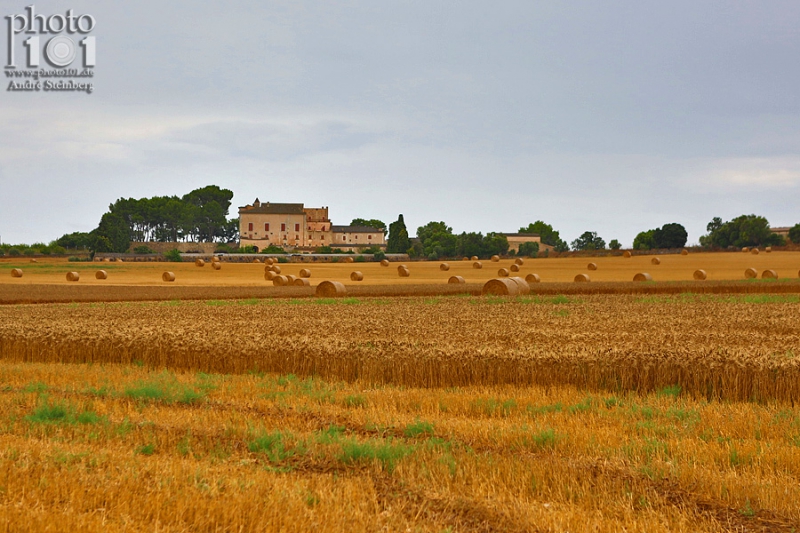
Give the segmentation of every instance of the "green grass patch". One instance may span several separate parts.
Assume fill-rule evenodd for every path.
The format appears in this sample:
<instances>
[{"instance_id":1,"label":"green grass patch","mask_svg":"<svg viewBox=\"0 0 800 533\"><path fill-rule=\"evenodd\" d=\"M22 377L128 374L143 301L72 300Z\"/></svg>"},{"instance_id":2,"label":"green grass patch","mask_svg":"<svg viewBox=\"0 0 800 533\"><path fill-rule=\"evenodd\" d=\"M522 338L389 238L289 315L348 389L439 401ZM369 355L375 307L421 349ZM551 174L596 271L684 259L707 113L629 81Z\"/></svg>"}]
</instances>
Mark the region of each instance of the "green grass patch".
<instances>
[{"instance_id":1,"label":"green grass patch","mask_svg":"<svg viewBox=\"0 0 800 533\"><path fill-rule=\"evenodd\" d=\"M554 448L557 442L558 438L553 428L548 428L531 435L527 439L529 447L540 450Z\"/></svg>"},{"instance_id":2,"label":"green grass patch","mask_svg":"<svg viewBox=\"0 0 800 533\"><path fill-rule=\"evenodd\" d=\"M403 432L406 437L412 438L416 438L420 436L432 436L434 433L434 427L432 423L417 419L416 421L406 426Z\"/></svg>"},{"instance_id":3,"label":"green grass patch","mask_svg":"<svg viewBox=\"0 0 800 533\"><path fill-rule=\"evenodd\" d=\"M501 416L507 416L512 410L516 409L517 405L516 401L513 399L500 400L495 398L480 398L472 402L472 409L487 416L493 416L497 414Z\"/></svg>"},{"instance_id":4,"label":"green grass patch","mask_svg":"<svg viewBox=\"0 0 800 533\"><path fill-rule=\"evenodd\" d=\"M248 448L251 452L265 455L271 463L280 463L296 456L303 455L306 451L305 446L296 440L292 434L279 431L275 431L270 433L262 433L254 437L248 444Z\"/></svg>"},{"instance_id":5,"label":"green grass patch","mask_svg":"<svg viewBox=\"0 0 800 533\"><path fill-rule=\"evenodd\" d=\"M351 441L343 441L341 454L339 456L340 461L347 464L378 461L386 471L392 472L399 461L414 451L414 447L401 443L396 443L391 440L383 441L370 440L365 442Z\"/></svg>"},{"instance_id":6,"label":"green grass patch","mask_svg":"<svg viewBox=\"0 0 800 533\"><path fill-rule=\"evenodd\" d=\"M39 382L32 382L27 384L23 388L23 392L28 393L42 393L47 391L48 387L45 383Z\"/></svg>"},{"instance_id":7,"label":"green grass patch","mask_svg":"<svg viewBox=\"0 0 800 533\"><path fill-rule=\"evenodd\" d=\"M141 401L152 402L191 404L196 403L205 398L205 394L194 389L194 387L178 382L172 374L165 372L148 381L140 381L135 385L125 389L124 394L128 398Z\"/></svg>"},{"instance_id":8,"label":"green grass patch","mask_svg":"<svg viewBox=\"0 0 800 533\"><path fill-rule=\"evenodd\" d=\"M367 406L367 399L362 395L349 395L344 398L343 402L346 407L351 408L361 408Z\"/></svg>"},{"instance_id":9,"label":"green grass patch","mask_svg":"<svg viewBox=\"0 0 800 533\"><path fill-rule=\"evenodd\" d=\"M154 443L149 443L136 448L134 453L138 455L142 455L149 456L153 455L155 453L156 447Z\"/></svg>"},{"instance_id":10,"label":"green grass patch","mask_svg":"<svg viewBox=\"0 0 800 533\"><path fill-rule=\"evenodd\" d=\"M98 415L94 412L89 410L79 410L69 403L63 402L52 403L44 396L38 405L31 414L24 418L29 422L39 424L63 424L67 425L78 424L96 424L106 420Z\"/></svg>"},{"instance_id":11,"label":"green grass patch","mask_svg":"<svg viewBox=\"0 0 800 533\"><path fill-rule=\"evenodd\" d=\"M681 385L675 384L663 388L658 390L656 394L659 397L668 397L677 398L680 394L682 390Z\"/></svg>"}]
</instances>

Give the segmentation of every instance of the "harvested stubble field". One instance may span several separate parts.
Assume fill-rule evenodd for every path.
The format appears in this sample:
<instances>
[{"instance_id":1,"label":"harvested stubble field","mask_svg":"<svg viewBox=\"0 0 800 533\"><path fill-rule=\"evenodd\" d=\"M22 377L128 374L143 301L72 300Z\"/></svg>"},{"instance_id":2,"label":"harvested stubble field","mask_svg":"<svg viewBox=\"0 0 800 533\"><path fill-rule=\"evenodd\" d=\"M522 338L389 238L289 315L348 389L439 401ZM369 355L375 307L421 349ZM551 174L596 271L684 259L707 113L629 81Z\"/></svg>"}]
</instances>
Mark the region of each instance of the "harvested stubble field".
<instances>
[{"instance_id":1,"label":"harvested stubble field","mask_svg":"<svg viewBox=\"0 0 800 533\"><path fill-rule=\"evenodd\" d=\"M596 282L598 274L633 258L592 258L598 265L589 284L544 281L533 288L540 293L517 298L475 296L494 272L463 267L466 286L449 287L438 263L411 263L412 279L396 277L395 267L359 264L358 269L386 280L364 286L348 281L354 265L327 265L324 278L315 265L280 265L285 272L311 267L313 282L334 278L348 285L348 298L310 298L314 288L264 287L263 265L226 265L219 271L178 264L104 265L110 279L94 281L92 264L75 284L64 279L75 263L22 265L26 277L15 279L0 269L0 352L0 517L0 531L82 530L139 531L309 531L800 531L800 373L800 285L795 281L721 281L710 260L688 264L688 276L702 263L711 281ZM702 254L747 259L740 272L768 254ZM88 303L21 305L8 302L82 300ZM166 266L178 276L174 285L159 281ZM228 282L209 281L219 272L230 272ZM526 262L521 272L547 272ZM179 283L198 273L204 281Z\"/></svg>"}]
</instances>

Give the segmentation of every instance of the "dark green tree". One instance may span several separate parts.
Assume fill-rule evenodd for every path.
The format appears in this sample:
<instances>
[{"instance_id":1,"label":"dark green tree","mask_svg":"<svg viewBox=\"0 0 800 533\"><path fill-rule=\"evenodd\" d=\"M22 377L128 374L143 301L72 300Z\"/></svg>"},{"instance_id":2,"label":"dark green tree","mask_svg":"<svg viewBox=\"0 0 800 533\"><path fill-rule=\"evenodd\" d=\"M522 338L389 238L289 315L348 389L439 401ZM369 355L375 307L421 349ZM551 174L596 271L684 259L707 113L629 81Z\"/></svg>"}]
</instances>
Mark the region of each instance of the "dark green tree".
<instances>
[{"instance_id":1,"label":"dark green tree","mask_svg":"<svg viewBox=\"0 0 800 533\"><path fill-rule=\"evenodd\" d=\"M494 255L504 255L508 252L509 244L506 236L500 233L495 233L491 232L486 235L483 240L481 257L490 257Z\"/></svg>"},{"instance_id":2,"label":"dark green tree","mask_svg":"<svg viewBox=\"0 0 800 533\"><path fill-rule=\"evenodd\" d=\"M372 227L386 232L387 228L385 223L377 219L370 219L356 218L351 221L350 225L353 226Z\"/></svg>"},{"instance_id":3,"label":"dark green tree","mask_svg":"<svg viewBox=\"0 0 800 533\"><path fill-rule=\"evenodd\" d=\"M609 243L609 248L613 250L619 250L621 247L621 243L616 239L612 239Z\"/></svg>"},{"instance_id":4,"label":"dark green tree","mask_svg":"<svg viewBox=\"0 0 800 533\"><path fill-rule=\"evenodd\" d=\"M575 250L598 250L605 249L605 241L594 232L587 231L571 243L571 247Z\"/></svg>"},{"instance_id":5,"label":"dark green tree","mask_svg":"<svg viewBox=\"0 0 800 533\"><path fill-rule=\"evenodd\" d=\"M517 254L518 256L537 257L539 250L539 242L526 242L521 244L520 245Z\"/></svg>"},{"instance_id":6,"label":"dark green tree","mask_svg":"<svg viewBox=\"0 0 800 533\"><path fill-rule=\"evenodd\" d=\"M708 234L700 238L700 243L705 246L711 246L723 248L733 247L782 245L786 242L783 237L770 231L768 220L762 216L750 215L742 215L730 221L723 223L718 217L713 219L707 226Z\"/></svg>"},{"instance_id":7,"label":"dark green tree","mask_svg":"<svg viewBox=\"0 0 800 533\"><path fill-rule=\"evenodd\" d=\"M633 244L633 248L637 250L648 250L656 248L654 233L655 233L655 229L642 232L638 233L634 239Z\"/></svg>"},{"instance_id":8,"label":"dark green tree","mask_svg":"<svg viewBox=\"0 0 800 533\"><path fill-rule=\"evenodd\" d=\"M407 229L402 214L400 214L398 220L390 224L389 229L389 234L387 242L387 253L405 253L410 249L411 245Z\"/></svg>"},{"instance_id":9,"label":"dark green tree","mask_svg":"<svg viewBox=\"0 0 800 533\"><path fill-rule=\"evenodd\" d=\"M800 223L798 223L789 230L788 236L793 244L800 244Z\"/></svg>"},{"instance_id":10,"label":"dark green tree","mask_svg":"<svg viewBox=\"0 0 800 533\"><path fill-rule=\"evenodd\" d=\"M123 218L113 213L106 213L102 217L98 226L94 231L94 251L121 253L125 253L128 249L131 243L130 236L130 230L127 224Z\"/></svg>"},{"instance_id":11,"label":"dark green tree","mask_svg":"<svg viewBox=\"0 0 800 533\"><path fill-rule=\"evenodd\" d=\"M452 257L456 255L458 241L458 237L452 233L452 228L448 226L445 222L429 222L427 225L417 228L417 236L422 247L422 255L431 259L437 259L441 257Z\"/></svg>"},{"instance_id":12,"label":"dark green tree","mask_svg":"<svg viewBox=\"0 0 800 533\"><path fill-rule=\"evenodd\" d=\"M655 248L683 248L687 242L688 234L685 228L681 224L675 223L668 223L659 228L654 231L653 236L655 244Z\"/></svg>"},{"instance_id":13,"label":"dark green tree","mask_svg":"<svg viewBox=\"0 0 800 533\"><path fill-rule=\"evenodd\" d=\"M91 248L93 245L93 238L91 234L87 232L74 232L69 234L65 234L55 241L55 244L63 247L69 249Z\"/></svg>"},{"instance_id":14,"label":"dark green tree","mask_svg":"<svg viewBox=\"0 0 800 533\"><path fill-rule=\"evenodd\" d=\"M554 230L552 226L538 219L537 221L519 229L519 233L527 233L538 234L541 238L541 242L554 247L556 251L567 251L569 248L566 242L561 239L559 232Z\"/></svg>"}]
</instances>

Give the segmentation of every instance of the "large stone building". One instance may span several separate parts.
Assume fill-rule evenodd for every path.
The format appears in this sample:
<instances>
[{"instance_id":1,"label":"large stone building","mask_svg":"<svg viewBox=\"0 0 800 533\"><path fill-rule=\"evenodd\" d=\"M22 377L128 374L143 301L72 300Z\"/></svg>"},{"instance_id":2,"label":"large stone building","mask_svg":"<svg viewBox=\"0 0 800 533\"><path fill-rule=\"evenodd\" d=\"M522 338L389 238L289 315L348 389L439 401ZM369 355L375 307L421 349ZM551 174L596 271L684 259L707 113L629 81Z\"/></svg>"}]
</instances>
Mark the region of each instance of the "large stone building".
<instances>
[{"instance_id":1,"label":"large stone building","mask_svg":"<svg viewBox=\"0 0 800 533\"><path fill-rule=\"evenodd\" d=\"M355 249L376 246L384 249L386 245L383 229L367 227L332 225L328 212L328 207L314 208L306 208L300 203L261 203L258 198L253 203L239 208L240 230L240 247L255 246L259 251L271 245L308 252L322 246L346 249Z\"/></svg>"}]
</instances>

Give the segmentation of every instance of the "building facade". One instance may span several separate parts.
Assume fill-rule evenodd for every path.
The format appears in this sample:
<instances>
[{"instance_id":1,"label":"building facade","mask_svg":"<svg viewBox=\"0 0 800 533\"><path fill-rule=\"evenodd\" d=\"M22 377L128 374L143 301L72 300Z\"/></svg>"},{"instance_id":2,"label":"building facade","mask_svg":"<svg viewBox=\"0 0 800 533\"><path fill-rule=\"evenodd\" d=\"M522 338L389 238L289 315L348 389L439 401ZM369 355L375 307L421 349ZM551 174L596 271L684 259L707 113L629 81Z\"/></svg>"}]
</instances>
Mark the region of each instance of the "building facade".
<instances>
[{"instance_id":1,"label":"building facade","mask_svg":"<svg viewBox=\"0 0 800 533\"><path fill-rule=\"evenodd\" d=\"M383 229L354 226L334 226L328 216L328 207L308 208L298 203L261 203L258 198L253 203L239 208L240 229L240 247L254 246L259 252L271 245L283 248L309 252L321 246L330 246L334 248L355 249L375 246L385 249L386 244Z\"/></svg>"}]
</instances>

